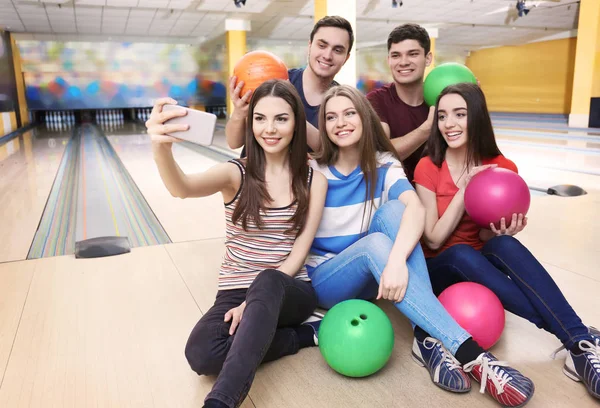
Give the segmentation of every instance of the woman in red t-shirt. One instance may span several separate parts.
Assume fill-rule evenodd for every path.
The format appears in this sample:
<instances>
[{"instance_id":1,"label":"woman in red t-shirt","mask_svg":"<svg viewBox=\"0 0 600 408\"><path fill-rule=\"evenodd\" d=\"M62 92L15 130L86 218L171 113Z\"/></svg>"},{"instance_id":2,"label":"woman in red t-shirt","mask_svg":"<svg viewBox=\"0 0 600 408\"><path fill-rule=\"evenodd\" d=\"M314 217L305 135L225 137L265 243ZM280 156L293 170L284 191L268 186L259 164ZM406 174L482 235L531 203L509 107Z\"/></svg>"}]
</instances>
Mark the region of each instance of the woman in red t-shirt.
<instances>
[{"instance_id":1,"label":"woman in red t-shirt","mask_svg":"<svg viewBox=\"0 0 600 408\"><path fill-rule=\"evenodd\" d=\"M459 84L445 88L438 100L435 115L438 125L433 127L427 146L428 156L421 159L415 170L415 180L417 193L426 209L426 221L423 239L430 278L436 295L452 284L463 281L472 281L484 285L494 291L506 309L530 321L555 335L569 351L563 372L572 379L583 382L594 397L600 398L600 333L584 325L549 274L533 255L514 236L527 226L527 218L522 214L514 214L510 220L501 219L499 229L490 224L490 229L479 228L465 211L464 198L465 188L474 175L487 168L497 166L517 171L515 164L503 156L497 146L484 95L478 86L471 84Z\"/></svg>"}]
</instances>

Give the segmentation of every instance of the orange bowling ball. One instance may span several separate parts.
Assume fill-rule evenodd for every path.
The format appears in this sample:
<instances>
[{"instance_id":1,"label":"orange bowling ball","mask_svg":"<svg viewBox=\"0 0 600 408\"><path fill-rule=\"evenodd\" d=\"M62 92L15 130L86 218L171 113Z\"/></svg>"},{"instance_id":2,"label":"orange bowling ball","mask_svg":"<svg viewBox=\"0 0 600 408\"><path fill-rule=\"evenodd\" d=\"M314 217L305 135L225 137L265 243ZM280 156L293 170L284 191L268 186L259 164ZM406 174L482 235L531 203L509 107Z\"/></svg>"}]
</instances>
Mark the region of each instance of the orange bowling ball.
<instances>
[{"instance_id":1,"label":"orange bowling ball","mask_svg":"<svg viewBox=\"0 0 600 408\"><path fill-rule=\"evenodd\" d=\"M234 73L238 81L244 81L244 85L239 96L243 96L249 89L253 91L264 82L271 79L281 79L285 80L289 79L288 74L288 69L283 61L275 55L266 51L253 51L244 55L236 64L234 68Z\"/></svg>"}]
</instances>

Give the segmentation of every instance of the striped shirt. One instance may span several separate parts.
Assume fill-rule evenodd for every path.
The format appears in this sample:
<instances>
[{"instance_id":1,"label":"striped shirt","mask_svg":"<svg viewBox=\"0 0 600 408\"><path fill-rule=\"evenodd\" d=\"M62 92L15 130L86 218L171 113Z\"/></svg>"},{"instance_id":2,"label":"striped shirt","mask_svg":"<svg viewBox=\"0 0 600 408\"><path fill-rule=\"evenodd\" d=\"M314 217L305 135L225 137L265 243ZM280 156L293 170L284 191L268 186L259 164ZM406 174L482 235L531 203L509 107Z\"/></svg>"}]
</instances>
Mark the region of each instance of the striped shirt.
<instances>
[{"instance_id":1,"label":"striped shirt","mask_svg":"<svg viewBox=\"0 0 600 408\"><path fill-rule=\"evenodd\" d=\"M219 272L218 285L219 290L241 289L248 288L259 273L266 269L278 269L288 257L291 251L298 233L284 233L294 225L290 220L298 209L296 200L288 206L280 208L270 208L260 212L264 228L259 229L252 220L248 219L247 232L242 228L241 219L234 225L232 221L232 216L239 201L240 193L244 185L245 175L245 168L239 160L230 160L237 165L242 175L242 181L240 187L233 200L225 205L226 228L225 255ZM305 266L295 275L296 279L309 281ZM309 187L312 180L313 169L309 168Z\"/></svg>"},{"instance_id":2,"label":"striped shirt","mask_svg":"<svg viewBox=\"0 0 600 408\"><path fill-rule=\"evenodd\" d=\"M367 232L376 209L389 200L398 198L401 193L408 190L415 191L406 177L399 161L390 153L377 152L377 178L373 200L367 197L365 178L360 166L346 176L337 171L334 166L320 165L314 161L310 162L311 167L325 175L328 181L328 188L324 210L321 222L312 245L306 266L309 274L322 263L338 254L359 240Z\"/></svg>"}]
</instances>

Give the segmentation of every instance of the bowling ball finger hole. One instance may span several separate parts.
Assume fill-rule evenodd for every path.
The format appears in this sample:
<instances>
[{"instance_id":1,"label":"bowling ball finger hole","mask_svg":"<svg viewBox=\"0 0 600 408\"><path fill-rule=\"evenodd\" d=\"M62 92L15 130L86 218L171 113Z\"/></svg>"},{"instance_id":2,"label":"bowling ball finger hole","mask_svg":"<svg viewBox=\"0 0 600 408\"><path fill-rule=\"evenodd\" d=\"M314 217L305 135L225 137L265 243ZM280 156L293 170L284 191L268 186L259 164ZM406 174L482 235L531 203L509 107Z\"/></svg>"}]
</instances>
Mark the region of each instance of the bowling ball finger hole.
<instances>
[{"instance_id":1,"label":"bowling ball finger hole","mask_svg":"<svg viewBox=\"0 0 600 408\"><path fill-rule=\"evenodd\" d=\"M360 317L360 319L365 320L367 320L367 316L365 314L361 314Z\"/></svg>"},{"instance_id":2,"label":"bowling ball finger hole","mask_svg":"<svg viewBox=\"0 0 600 408\"><path fill-rule=\"evenodd\" d=\"M359 321L357 319L353 319L351 322L351 323L353 326L357 326L359 325Z\"/></svg>"}]
</instances>

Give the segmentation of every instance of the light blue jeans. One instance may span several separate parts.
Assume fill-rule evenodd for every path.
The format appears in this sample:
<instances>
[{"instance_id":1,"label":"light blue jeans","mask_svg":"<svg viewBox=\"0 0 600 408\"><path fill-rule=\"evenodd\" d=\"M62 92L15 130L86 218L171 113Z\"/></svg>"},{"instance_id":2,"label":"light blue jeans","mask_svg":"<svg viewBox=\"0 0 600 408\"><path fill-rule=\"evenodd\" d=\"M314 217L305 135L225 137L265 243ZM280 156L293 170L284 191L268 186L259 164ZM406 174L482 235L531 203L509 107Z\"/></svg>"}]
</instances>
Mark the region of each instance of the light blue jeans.
<instances>
[{"instance_id":1,"label":"light blue jeans","mask_svg":"<svg viewBox=\"0 0 600 408\"><path fill-rule=\"evenodd\" d=\"M377 296L379 282L397 235L405 207L401 201L391 200L380 207L374 214L368 234L332 258L323 263L311 271L311 278L320 306L328 309L340 302L350 299L373 299ZM394 305L414 324L419 326L433 337L440 340L450 353L455 354L461 344L469 338L470 334L460 327L444 308L433 293L425 259L421 246L417 244L407 261L409 273L408 287L404 298Z\"/></svg>"}]
</instances>

